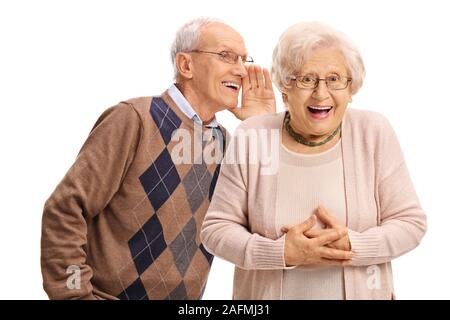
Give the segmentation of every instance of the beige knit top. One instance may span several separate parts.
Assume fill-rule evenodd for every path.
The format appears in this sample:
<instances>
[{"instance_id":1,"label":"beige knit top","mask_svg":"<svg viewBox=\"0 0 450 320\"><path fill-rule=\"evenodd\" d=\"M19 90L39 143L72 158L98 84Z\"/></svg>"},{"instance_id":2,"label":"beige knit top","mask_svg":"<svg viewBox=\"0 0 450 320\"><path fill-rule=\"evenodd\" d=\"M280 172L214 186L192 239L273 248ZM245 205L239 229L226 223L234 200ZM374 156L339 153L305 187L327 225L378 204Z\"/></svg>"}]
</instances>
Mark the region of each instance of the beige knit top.
<instances>
[{"instance_id":1,"label":"beige knit top","mask_svg":"<svg viewBox=\"0 0 450 320\"><path fill-rule=\"evenodd\" d=\"M394 291L391 265L390 261L410 251L419 244L426 230L426 216L418 200L396 135L386 118L377 113L349 108L346 112L342 125L341 145L344 181L347 226L352 249L355 253L351 266L344 267L345 299L391 299ZM279 169L271 175L263 172L266 167L265 159L256 153L261 146L269 145L266 155L276 153L279 147L272 137L273 130L281 131L285 112L274 115L252 117L241 123L237 131L256 137L243 139L235 133L227 150L225 159L237 152L246 162L226 162L222 164L217 186L202 227L201 238L206 249L217 256L235 264L233 299L282 299L283 274L286 269L284 258L285 238L275 222ZM258 161L254 164L249 161L256 156ZM239 148L241 139L245 148Z\"/></svg>"},{"instance_id":2,"label":"beige knit top","mask_svg":"<svg viewBox=\"0 0 450 320\"><path fill-rule=\"evenodd\" d=\"M331 214L345 224L346 220L345 211L345 195L341 144L340 140L335 146L324 152L316 154L301 154L290 151L284 145L280 144L280 163L277 192L277 205L276 227L280 230L283 225L296 224L302 222L312 215L320 204L324 205ZM303 266L292 269L283 270L282 299L330 299L341 300L345 298L344 291L344 285L343 268L336 266L317 267L309 266ZM315 228L322 228L323 224L319 221Z\"/></svg>"}]
</instances>

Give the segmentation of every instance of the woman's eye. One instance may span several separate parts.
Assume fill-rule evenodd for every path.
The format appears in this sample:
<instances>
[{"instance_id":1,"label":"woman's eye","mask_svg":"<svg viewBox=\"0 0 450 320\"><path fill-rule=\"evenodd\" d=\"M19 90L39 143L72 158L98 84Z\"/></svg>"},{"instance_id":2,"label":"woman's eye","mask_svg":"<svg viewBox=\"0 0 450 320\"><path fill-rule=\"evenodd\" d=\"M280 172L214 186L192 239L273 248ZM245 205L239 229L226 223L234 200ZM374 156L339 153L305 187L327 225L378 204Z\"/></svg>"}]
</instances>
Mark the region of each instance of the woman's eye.
<instances>
[{"instance_id":1,"label":"woman's eye","mask_svg":"<svg viewBox=\"0 0 450 320\"><path fill-rule=\"evenodd\" d=\"M306 76L304 77L303 78L303 82L308 83L315 82L315 78L313 77Z\"/></svg>"},{"instance_id":2,"label":"woman's eye","mask_svg":"<svg viewBox=\"0 0 450 320\"><path fill-rule=\"evenodd\" d=\"M328 81L335 82L339 81L340 77L339 79L339 76L330 76L329 78L328 76Z\"/></svg>"}]
</instances>

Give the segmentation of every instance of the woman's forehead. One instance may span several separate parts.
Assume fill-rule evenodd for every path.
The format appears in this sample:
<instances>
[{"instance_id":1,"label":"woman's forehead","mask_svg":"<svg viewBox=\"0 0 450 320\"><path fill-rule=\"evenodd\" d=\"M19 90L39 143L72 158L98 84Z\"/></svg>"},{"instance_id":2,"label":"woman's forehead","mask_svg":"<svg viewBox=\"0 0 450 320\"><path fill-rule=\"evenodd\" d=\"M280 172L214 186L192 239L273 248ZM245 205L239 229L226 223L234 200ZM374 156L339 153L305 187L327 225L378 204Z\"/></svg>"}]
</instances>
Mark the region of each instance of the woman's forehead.
<instances>
[{"instance_id":1,"label":"woman's forehead","mask_svg":"<svg viewBox=\"0 0 450 320\"><path fill-rule=\"evenodd\" d=\"M333 48L319 48L312 51L310 55L306 58L301 67L301 71L309 73L312 72L334 72L341 73L347 71L347 62L344 56L340 50Z\"/></svg>"}]
</instances>

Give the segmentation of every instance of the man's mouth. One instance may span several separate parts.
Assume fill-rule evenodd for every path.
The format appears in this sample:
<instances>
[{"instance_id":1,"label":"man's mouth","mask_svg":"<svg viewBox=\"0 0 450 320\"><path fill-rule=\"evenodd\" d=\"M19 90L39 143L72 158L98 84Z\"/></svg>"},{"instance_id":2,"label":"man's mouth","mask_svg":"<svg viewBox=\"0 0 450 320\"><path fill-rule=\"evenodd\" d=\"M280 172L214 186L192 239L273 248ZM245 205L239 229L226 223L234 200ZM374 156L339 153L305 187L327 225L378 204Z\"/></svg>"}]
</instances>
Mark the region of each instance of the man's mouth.
<instances>
[{"instance_id":1,"label":"man's mouth","mask_svg":"<svg viewBox=\"0 0 450 320\"><path fill-rule=\"evenodd\" d=\"M333 106L319 106L311 105L307 107L312 117L316 119L323 119L327 118L328 114L333 108Z\"/></svg>"},{"instance_id":2,"label":"man's mouth","mask_svg":"<svg viewBox=\"0 0 450 320\"><path fill-rule=\"evenodd\" d=\"M236 91L239 91L240 87L241 86L237 83L228 81L223 81L222 84L223 85L226 87Z\"/></svg>"}]
</instances>

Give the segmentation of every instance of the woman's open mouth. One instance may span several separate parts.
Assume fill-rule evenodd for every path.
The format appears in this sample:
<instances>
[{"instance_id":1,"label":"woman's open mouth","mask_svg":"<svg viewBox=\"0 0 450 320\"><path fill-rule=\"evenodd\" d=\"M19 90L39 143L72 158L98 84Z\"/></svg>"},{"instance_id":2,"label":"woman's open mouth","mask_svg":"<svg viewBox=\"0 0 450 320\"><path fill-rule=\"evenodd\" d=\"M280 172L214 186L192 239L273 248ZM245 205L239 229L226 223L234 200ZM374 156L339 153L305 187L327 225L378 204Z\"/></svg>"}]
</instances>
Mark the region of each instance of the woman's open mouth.
<instances>
[{"instance_id":1,"label":"woman's open mouth","mask_svg":"<svg viewBox=\"0 0 450 320\"><path fill-rule=\"evenodd\" d=\"M307 107L309 112L309 115L313 118L317 120L321 120L325 119L329 116L330 112L333 108L333 106L312 106L312 105Z\"/></svg>"}]
</instances>

